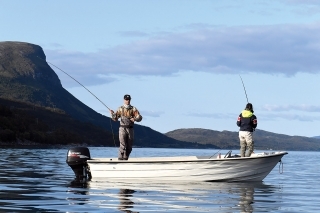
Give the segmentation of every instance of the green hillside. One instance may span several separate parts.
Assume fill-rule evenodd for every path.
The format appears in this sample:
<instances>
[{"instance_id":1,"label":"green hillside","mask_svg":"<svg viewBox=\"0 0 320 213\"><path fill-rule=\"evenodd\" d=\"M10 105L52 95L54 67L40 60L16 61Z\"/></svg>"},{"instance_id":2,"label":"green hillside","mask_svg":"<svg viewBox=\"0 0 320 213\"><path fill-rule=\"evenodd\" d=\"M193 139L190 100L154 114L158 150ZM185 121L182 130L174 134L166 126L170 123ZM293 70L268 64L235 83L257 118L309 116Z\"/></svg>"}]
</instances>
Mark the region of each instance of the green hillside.
<instances>
[{"instance_id":1,"label":"green hillside","mask_svg":"<svg viewBox=\"0 0 320 213\"><path fill-rule=\"evenodd\" d=\"M309 151L320 151L320 139L306 137L296 136L290 136L282 134L278 134L257 129L254 133L254 139L255 149L266 150L272 149L275 150L286 150ZM219 147L223 149L237 149L240 147L239 143L238 132L224 131L219 132L214 130L195 128L188 129L179 129L166 133L167 136L176 139L176 140L187 141L194 143L207 144L212 144Z\"/></svg>"},{"instance_id":2,"label":"green hillside","mask_svg":"<svg viewBox=\"0 0 320 213\"><path fill-rule=\"evenodd\" d=\"M8 146L34 145L43 146L82 144L93 146L115 146L118 141L114 141L111 133L101 128L90 123L81 122L74 119L60 110L52 108L46 108L20 102L8 100L0 98L0 144Z\"/></svg>"}]
</instances>

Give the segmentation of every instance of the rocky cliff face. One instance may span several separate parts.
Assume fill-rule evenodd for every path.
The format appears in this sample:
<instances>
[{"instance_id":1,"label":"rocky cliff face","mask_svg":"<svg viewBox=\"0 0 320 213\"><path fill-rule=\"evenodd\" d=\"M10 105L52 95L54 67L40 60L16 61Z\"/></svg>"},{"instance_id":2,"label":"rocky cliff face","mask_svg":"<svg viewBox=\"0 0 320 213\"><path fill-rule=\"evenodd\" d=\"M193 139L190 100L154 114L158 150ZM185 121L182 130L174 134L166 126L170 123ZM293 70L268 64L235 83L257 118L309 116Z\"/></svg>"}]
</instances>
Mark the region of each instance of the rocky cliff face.
<instances>
[{"instance_id":1,"label":"rocky cliff face","mask_svg":"<svg viewBox=\"0 0 320 213\"><path fill-rule=\"evenodd\" d=\"M66 90L62 86L60 81L57 75L46 62L46 57L43 50L40 46L28 43L20 42L0 42L0 98L1 98L24 102L39 106L60 109L79 120L88 121L92 121L97 113L79 101Z\"/></svg>"},{"instance_id":2,"label":"rocky cliff face","mask_svg":"<svg viewBox=\"0 0 320 213\"><path fill-rule=\"evenodd\" d=\"M0 42L0 77L5 78L8 80L16 79L14 80L35 81L41 84L48 84L54 86L61 86L61 82L56 74L45 61L46 59L44 52L40 46L28 43L20 42Z\"/></svg>"},{"instance_id":3,"label":"rocky cliff face","mask_svg":"<svg viewBox=\"0 0 320 213\"><path fill-rule=\"evenodd\" d=\"M55 107L59 97L59 90L63 89L60 81L57 75L45 61L45 54L40 46L28 43L20 42L0 42L0 98L2 98L20 101L47 107Z\"/></svg>"}]
</instances>

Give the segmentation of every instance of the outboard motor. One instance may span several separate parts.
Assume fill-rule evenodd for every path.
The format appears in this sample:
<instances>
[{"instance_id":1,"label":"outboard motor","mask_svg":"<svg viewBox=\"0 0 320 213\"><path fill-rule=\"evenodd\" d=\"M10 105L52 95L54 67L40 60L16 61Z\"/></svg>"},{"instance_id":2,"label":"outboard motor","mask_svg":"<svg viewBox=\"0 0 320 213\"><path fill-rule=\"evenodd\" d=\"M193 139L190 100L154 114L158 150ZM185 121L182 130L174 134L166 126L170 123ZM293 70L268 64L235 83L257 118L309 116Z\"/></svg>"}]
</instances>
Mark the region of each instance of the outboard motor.
<instances>
[{"instance_id":1,"label":"outboard motor","mask_svg":"<svg viewBox=\"0 0 320 213\"><path fill-rule=\"evenodd\" d=\"M87 165L87 160L91 159L89 149L86 147L75 147L68 150L67 159L66 161L69 166L71 167L75 174L76 178L77 179L82 180L86 179L90 180L92 178L90 169L88 163Z\"/></svg>"}]
</instances>

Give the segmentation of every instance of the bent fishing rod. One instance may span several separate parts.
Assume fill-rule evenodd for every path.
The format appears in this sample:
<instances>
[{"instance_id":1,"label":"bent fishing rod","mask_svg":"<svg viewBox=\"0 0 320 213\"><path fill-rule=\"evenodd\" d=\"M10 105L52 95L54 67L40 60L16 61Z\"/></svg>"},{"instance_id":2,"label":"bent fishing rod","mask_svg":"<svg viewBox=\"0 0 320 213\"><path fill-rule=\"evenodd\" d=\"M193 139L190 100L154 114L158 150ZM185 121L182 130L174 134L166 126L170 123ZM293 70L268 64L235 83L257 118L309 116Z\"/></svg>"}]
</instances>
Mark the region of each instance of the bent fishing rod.
<instances>
[{"instance_id":1,"label":"bent fishing rod","mask_svg":"<svg viewBox=\"0 0 320 213\"><path fill-rule=\"evenodd\" d=\"M66 72L61 69L55 65L47 61L46 61L47 63L55 67L64 73L75 81L84 88L99 101L110 111L112 110L105 104L95 95L88 89L82 84L77 80ZM37 57L41 59L41 58L37 56Z\"/></svg>"},{"instance_id":2,"label":"bent fishing rod","mask_svg":"<svg viewBox=\"0 0 320 213\"><path fill-rule=\"evenodd\" d=\"M240 80L241 78L242 83L245 93L247 101L247 103L249 103L246 91L244 83L241 76L239 74Z\"/></svg>"},{"instance_id":3,"label":"bent fishing rod","mask_svg":"<svg viewBox=\"0 0 320 213\"><path fill-rule=\"evenodd\" d=\"M38 56L36 56L40 59L53 66L61 71L71 78L84 88L92 95L101 103L111 112L111 109L104 103L95 95L88 89L82 84L77 80L66 72L55 65L43 59ZM110 120L110 124L112 132L114 144L115 146L116 147L114 135L112 126L111 119Z\"/></svg>"}]
</instances>

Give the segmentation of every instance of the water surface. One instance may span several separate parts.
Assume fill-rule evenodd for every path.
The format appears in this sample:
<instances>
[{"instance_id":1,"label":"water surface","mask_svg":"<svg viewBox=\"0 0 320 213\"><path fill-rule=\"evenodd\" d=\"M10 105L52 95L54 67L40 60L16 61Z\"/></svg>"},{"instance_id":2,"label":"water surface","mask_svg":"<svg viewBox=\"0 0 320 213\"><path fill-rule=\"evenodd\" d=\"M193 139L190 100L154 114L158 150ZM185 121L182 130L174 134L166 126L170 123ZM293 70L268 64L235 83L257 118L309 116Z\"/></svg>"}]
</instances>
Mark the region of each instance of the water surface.
<instances>
[{"instance_id":1,"label":"water surface","mask_svg":"<svg viewBox=\"0 0 320 213\"><path fill-rule=\"evenodd\" d=\"M162 183L148 183L140 182L130 183L93 181L86 183L75 182L73 172L66 163L67 148L65 149L0 149L1 158L0 179L0 212L320 212L320 179L319 152L291 152L283 157L282 162L284 163L283 174L279 174L279 165L276 166L263 182L255 183ZM135 148L131 157L154 156L212 155L219 150L183 149L163 149ZM91 157L117 157L117 148L94 148L90 148ZM238 153L238 149L232 152Z\"/></svg>"}]
</instances>

